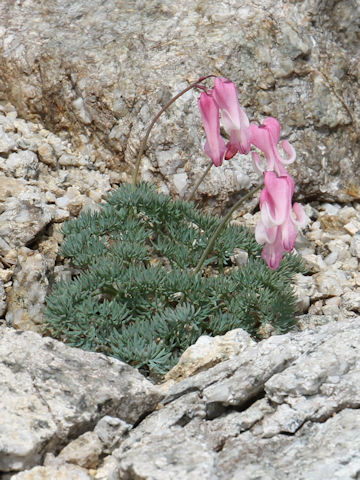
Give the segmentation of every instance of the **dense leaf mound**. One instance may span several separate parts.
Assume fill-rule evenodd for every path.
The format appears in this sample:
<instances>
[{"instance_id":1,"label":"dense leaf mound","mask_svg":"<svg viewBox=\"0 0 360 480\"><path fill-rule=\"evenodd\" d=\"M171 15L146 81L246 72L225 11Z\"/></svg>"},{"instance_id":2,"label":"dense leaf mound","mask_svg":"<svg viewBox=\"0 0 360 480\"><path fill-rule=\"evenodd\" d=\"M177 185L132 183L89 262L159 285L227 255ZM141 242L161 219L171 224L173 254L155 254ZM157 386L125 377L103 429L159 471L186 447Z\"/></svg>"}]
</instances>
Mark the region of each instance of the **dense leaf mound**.
<instances>
[{"instance_id":1,"label":"dense leaf mound","mask_svg":"<svg viewBox=\"0 0 360 480\"><path fill-rule=\"evenodd\" d=\"M218 335L240 326L259 339L265 325L270 324L280 333L287 331L294 325L294 308L295 300L290 283L292 276L302 269L300 257L287 254L277 271L270 270L260 256L261 248L246 228L229 224L219 236L201 274L193 272L209 239L220 222L219 218L199 212L191 202L174 201L169 197L156 193L152 186L143 183L132 190L131 185L124 185L109 195L100 212L85 213L63 225L64 242L59 253L75 266L72 280L57 282L46 301L47 333L74 346L107 354L120 359L152 375L163 374L175 364L180 354L203 334ZM245 250L249 256L249 262L241 267L232 264L231 259L236 249Z\"/></svg>"}]
</instances>

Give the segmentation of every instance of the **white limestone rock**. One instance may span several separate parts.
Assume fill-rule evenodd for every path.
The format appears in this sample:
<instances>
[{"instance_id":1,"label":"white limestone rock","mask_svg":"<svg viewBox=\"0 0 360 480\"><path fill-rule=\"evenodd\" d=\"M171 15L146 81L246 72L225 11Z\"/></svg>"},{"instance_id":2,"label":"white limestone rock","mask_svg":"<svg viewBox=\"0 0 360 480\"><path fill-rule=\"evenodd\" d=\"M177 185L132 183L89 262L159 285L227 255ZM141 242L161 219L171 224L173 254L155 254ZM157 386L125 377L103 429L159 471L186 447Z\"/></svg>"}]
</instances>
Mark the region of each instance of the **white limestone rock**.
<instances>
[{"instance_id":1,"label":"white limestone rock","mask_svg":"<svg viewBox=\"0 0 360 480\"><path fill-rule=\"evenodd\" d=\"M103 445L104 452L107 453L111 452L114 448L121 440L131 428L131 425L118 418L107 415L100 420L96 426L94 431L102 443Z\"/></svg>"},{"instance_id":2,"label":"white limestone rock","mask_svg":"<svg viewBox=\"0 0 360 480\"><path fill-rule=\"evenodd\" d=\"M33 332L26 332L0 327L0 386L2 394L0 404L0 471L7 472L28 469L40 463L45 453L52 451L93 426L105 415L115 416L132 425L145 413L153 410L162 396L159 390L151 384L134 369L115 359L99 354L72 348L49 338L44 338Z\"/></svg>"},{"instance_id":3,"label":"white limestone rock","mask_svg":"<svg viewBox=\"0 0 360 480\"><path fill-rule=\"evenodd\" d=\"M188 378L174 385L163 402L163 408L151 414L137 426L113 453L112 458L116 461L108 472L108 479L131 478L136 476L144 480L186 479L203 478L226 480L257 478L264 480L284 480L290 477L295 480L350 479L359 470L360 426L360 386L359 368L360 317L347 321L330 323L315 329L270 338L248 348L233 359L220 363L210 369ZM199 457L192 455L196 451Z\"/></svg>"},{"instance_id":4,"label":"white limestone rock","mask_svg":"<svg viewBox=\"0 0 360 480\"><path fill-rule=\"evenodd\" d=\"M99 458L103 451L102 444L98 436L95 432L86 432L78 437L63 448L59 454L56 460L62 460L67 463L74 464L87 469L93 469L98 466Z\"/></svg>"},{"instance_id":5,"label":"white limestone rock","mask_svg":"<svg viewBox=\"0 0 360 480\"><path fill-rule=\"evenodd\" d=\"M360 259L360 236L359 234L355 234L351 240L350 249L350 254L357 258Z\"/></svg>"},{"instance_id":6,"label":"white limestone rock","mask_svg":"<svg viewBox=\"0 0 360 480\"><path fill-rule=\"evenodd\" d=\"M39 161L37 155L33 152L29 150L21 150L16 153L11 153L8 157L5 163L6 167L8 173L16 178L34 179L38 176L39 172L38 167Z\"/></svg>"},{"instance_id":7,"label":"white limestone rock","mask_svg":"<svg viewBox=\"0 0 360 480\"><path fill-rule=\"evenodd\" d=\"M183 379L191 376L203 370L209 369L218 363L234 357L238 355L248 347L255 344L247 332L240 328L227 332L225 335L212 337L203 335L199 337L195 344L189 347L181 356L176 366L171 369L165 376L166 381L172 380L177 382ZM167 388L166 383L163 388Z\"/></svg>"},{"instance_id":8,"label":"white limestone rock","mask_svg":"<svg viewBox=\"0 0 360 480\"><path fill-rule=\"evenodd\" d=\"M61 464L63 465L49 466L38 466L15 475L11 476L11 480L92 480L92 478L86 470L75 465L67 464Z\"/></svg>"},{"instance_id":9,"label":"white limestone rock","mask_svg":"<svg viewBox=\"0 0 360 480\"><path fill-rule=\"evenodd\" d=\"M11 136L6 133L7 131L11 130L11 126L9 129L10 120L7 125L0 121L0 154L7 154L12 151L16 149L16 143ZM2 117L5 118L6 120L6 117Z\"/></svg>"},{"instance_id":10,"label":"white limestone rock","mask_svg":"<svg viewBox=\"0 0 360 480\"><path fill-rule=\"evenodd\" d=\"M8 197L3 206L4 211L0 216L0 235L12 248L24 246L30 242L45 226L49 224L52 218L50 208L44 201L42 193L38 188L32 187L28 187L22 190L16 195Z\"/></svg>"},{"instance_id":11,"label":"white limestone rock","mask_svg":"<svg viewBox=\"0 0 360 480\"><path fill-rule=\"evenodd\" d=\"M34 251L24 247L19 250L17 264L13 274L13 283L11 287L8 291L8 309L6 315L6 321L8 326L23 330L32 330L40 332L42 324L44 320L42 310L49 287L48 275L49 269L54 266L55 258L51 259L45 259L43 255L38 251Z\"/></svg>"},{"instance_id":12,"label":"white limestone rock","mask_svg":"<svg viewBox=\"0 0 360 480\"><path fill-rule=\"evenodd\" d=\"M168 100L200 75L215 71L233 80L239 87L241 101L247 108L250 119L260 121L269 114L280 119L283 136L290 140L301 154L301 168L295 166L293 173L302 194L322 194L341 201L352 200L346 187L358 183L357 152L352 145L356 136L358 85L357 15L354 0L337 3L314 1L280 3L275 0L264 0L261 4L251 1L240 7L236 0L223 3L212 0L206 2L189 0L160 4L155 0L141 1L123 8L114 0L99 4L94 0L77 0L75 8L72 0L56 1L56 8L50 9L36 0L0 3L0 30L3 97L14 103L21 117L41 118L47 131L65 132L84 146L83 138L91 138L97 162L122 170L133 167L139 144L152 118ZM199 92L189 92L175 103L159 120L151 134L146 154L151 165L157 168L158 156L165 152L174 152L161 165L162 171L172 171L172 161L180 159L189 178L187 189L191 188L198 174L207 164L203 149L204 137L196 104ZM205 192L208 197L215 197L223 207L231 195L236 194L242 181L233 162L226 162L227 175L215 176L206 184ZM61 141L61 152L56 152L63 166L83 164L80 158L66 151ZM158 168L153 177L159 183L163 183L176 194L176 184L162 176ZM32 148L36 147L37 140L23 127L21 137ZM234 163L249 166L252 159L244 157ZM142 172L143 178L149 178L153 172ZM16 119L16 111L8 114Z\"/></svg>"},{"instance_id":13,"label":"white limestone rock","mask_svg":"<svg viewBox=\"0 0 360 480\"><path fill-rule=\"evenodd\" d=\"M352 283L350 279L342 270L328 268L327 270L315 274L313 277L319 292L321 293L323 297L338 296L344 293L346 287L351 287Z\"/></svg>"}]
</instances>

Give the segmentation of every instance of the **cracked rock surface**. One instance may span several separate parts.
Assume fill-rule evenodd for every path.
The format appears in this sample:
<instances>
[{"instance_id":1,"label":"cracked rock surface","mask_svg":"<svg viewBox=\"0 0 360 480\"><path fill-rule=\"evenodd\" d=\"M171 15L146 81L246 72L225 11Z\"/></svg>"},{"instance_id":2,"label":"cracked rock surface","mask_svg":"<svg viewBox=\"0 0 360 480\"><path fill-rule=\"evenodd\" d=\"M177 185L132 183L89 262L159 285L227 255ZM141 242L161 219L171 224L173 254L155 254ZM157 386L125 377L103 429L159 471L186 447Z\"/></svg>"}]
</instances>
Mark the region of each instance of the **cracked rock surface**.
<instances>
[{"instance_id":1,"label":"cracked rock surface","mask_svg":"<svg viewBox=\"0 0 360 480\"><path fill-rule=\"evenodd\" d=\"M48 129L57 132L66 131L78 146L87 152L87 162L102 162L112 168L131 171L141 137L152 118L169 99L197 78L212 73L229 78L239 86L241 100L251 119L260 121L267 116L278 117L283 128L283 134L296 148L300 162L291 170L304 197L317 195L346 202L352 190L359 197L359 151L357 141L359 137L359 49L358 26L360 12L356 0L326 1L319 0L289 1L268 0L239 2L235 0L184 0L177 2L150 0L49 0L1 0L0 7L0 95L13 103L23 118L42 120ZM171 115L163 115L151 136L142 173L144 179L165 183L161 188L174 194L183 194L190 189L208 161L202 152L203 136L196 106L197 92L190 92L171 107ZM221 169L213 169L200 191L206 197L217 197L217 204L226 204L228 196L257 182L249 155L241 160L231 160ZM71 165L78 160L71 155L24 141L23 147L33 146L47 165ZM16 174L25 167L28 177L34 175L33 154L22 167L10 154L8 161ZM0 142L0 150L9 153L13 147L13 138L6 133Z\"/></svg>"},{"instance_id":2,"label":"cracked rock surface","mask_svg":"<svg viewBox=\"0 0 360 480\"><path fill-rule=\"evenodd\" d=\"M349 321L329 324L314 330L272 337L246 349L237 357L221 363L210 369L180 382L171 388L162 403L163 408L147 417L129 436L113 454L118 463L113 478L120 479L174 480L178 478L194 479L199 478L226 480L234 479L238 480L284 480L290 478L296 480L353 479L360 474L359 454L360 450L360 381L360 317Z\"/></svg>"},{"instance_id":3,"label":"cracked rock surface","mask_svg":"<svg viewBox=\"0 0 360 480\"><path fill-rule=\"evenodd\" d=\"M124 363L106 356L68 347L61 343L49 338L44 338L33 332L26 332L0 327L0 389L1 393L0 412L0 471L5 472L22 470L41 463L46 452L59 450L69 439L93 428L98 421L106 415L110 414L131 425L147 412L152 411L163 395L156 388L134 369Z\"/></svg>"}]
</instances>

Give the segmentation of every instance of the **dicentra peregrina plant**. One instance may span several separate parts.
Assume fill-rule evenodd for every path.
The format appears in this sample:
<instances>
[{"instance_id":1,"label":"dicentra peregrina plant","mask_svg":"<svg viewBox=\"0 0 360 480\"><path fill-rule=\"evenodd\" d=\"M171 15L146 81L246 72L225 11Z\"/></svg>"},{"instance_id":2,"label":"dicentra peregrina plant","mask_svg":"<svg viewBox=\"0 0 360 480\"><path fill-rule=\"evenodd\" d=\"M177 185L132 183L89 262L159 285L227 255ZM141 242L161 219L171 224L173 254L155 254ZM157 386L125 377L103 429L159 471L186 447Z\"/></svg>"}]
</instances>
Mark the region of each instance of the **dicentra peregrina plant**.
<instances>
[{"instance_id":1,"label":"dicentra peregrina plant","mask_svg":"<svg viewBox=\"0 0 360 480\"><path fill-rule=\"evenodd\" d=\"M180 354L202 335L221 335L233 328L243 328L256 338L262 338L268 325L280 334L294 325L295 301L290 282L295 272L302 271L300 259L294 255L288 256L280 263L283 254L293 249L298 227L306 222L301 205L292 203L295 183L284 167L295 159L295 151L286 140L281 145L290 158L283 158L278 149L280 126L276 119L268 118L260 126L249 123L248 117L239 103L235 84L222 77L217 77L211 90L201 83L211 75L191 84L169 101L152 120L140 145L132 185L121 185L109 195L98 211L85 213L63 225L64 241L60 252L75 268L71 279L56 284L47 299L48 333L77 347L103 352L121 359L149 374L162 374L175 364ZM161 115L178 98L192 88L200 88L199 107L206 135L205 151L211 161L196 185L194 191L213 165L220 168L224 160L228 160L238 154L248 154L253 146L264 154L264 169L258 152L252 152L256 168L263 174L265 187L260 196L261 219L256 229L256 238L244 227L228 224L235 209L264 186L262 182L231 207L223 219L201 213L192 203L171 198L157 193L152 185L137 183L140 162L151 130ZM248 262L239 268L233 259L239 249L248 255ZM221 124L229 136L228 142L221 137ZM265 245L260 258L260 243Z\"/></svg>"}]
</instances>

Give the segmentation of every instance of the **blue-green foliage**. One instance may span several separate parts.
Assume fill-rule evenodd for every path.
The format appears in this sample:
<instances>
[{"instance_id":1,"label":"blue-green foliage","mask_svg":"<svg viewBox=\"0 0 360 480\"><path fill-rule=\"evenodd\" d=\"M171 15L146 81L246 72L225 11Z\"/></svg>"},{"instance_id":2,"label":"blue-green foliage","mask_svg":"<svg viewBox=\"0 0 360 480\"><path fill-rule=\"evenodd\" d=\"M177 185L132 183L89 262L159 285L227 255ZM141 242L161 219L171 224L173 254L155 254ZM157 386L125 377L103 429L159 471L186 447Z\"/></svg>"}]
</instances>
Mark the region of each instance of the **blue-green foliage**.
<instances>
[{"instance_id":1,"label":"blue-green foliage","mask_svg":"<svg viewBox=\"0 0 360 480\"><path fill-rule=\"evenodd\" d=\"M70 258L78 273L72 280L56 283L47 299L46 315L48 333L74 346L115 356L147 373L162 374L175 364L180 354L202 334L219 335L239 326L259 338L265 324L272 324L278 332L285 332L294 325L294 298L290 283L292 276L302 269L300 257L287 255L277 271L271 271L260 257L261 248L246 228L232 225L223 230L206 262L203 275L192 273L210 237L221 221L216 217L200 213L192 203L177 201L156 193L153 187L142 183L132 191L131 185L125 185L109 195L101 211L94 213L85 213L63 225L64 241L60 253L63 257ZM232 265L230 258L237 247L248 252L249 262L241 268Z\"/></svg>"}]
</instances>

